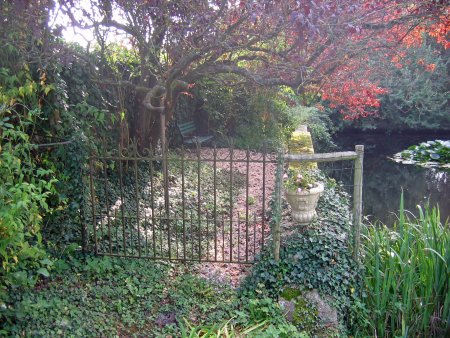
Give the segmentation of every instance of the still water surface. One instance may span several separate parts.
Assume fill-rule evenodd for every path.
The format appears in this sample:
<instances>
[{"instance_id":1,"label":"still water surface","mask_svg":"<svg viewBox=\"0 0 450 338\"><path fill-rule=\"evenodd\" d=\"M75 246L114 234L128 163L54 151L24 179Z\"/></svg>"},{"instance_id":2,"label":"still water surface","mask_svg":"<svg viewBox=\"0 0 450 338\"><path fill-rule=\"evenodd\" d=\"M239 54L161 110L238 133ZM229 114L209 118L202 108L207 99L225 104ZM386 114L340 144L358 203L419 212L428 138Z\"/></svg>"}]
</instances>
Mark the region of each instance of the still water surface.
<instances>
[{"instance_id":1,"label":"still water surface","mask_svg":"<svg viewBox=\"0 0 450 338\"><path fill-rule=\"evenodd\" d=\"M442 222L450 216L450 172L429 168L423 168L418 166L401 164L388 159L392 155L405 149L409 146L422 142L437 139L450 140L450 135L416 134L407 134L393 135L364 133L366 134L347 134L339 135L335 140L341 150L353 150L356 143L365 145L363 184L363 212L371 221L379 220L388 225L392 225L396 219L395 215L398 211L401 192L404 194L405 208L417 215L417 205L425 206L428 202L432 206L439 204Z\"/></svg>"}]
</instances>

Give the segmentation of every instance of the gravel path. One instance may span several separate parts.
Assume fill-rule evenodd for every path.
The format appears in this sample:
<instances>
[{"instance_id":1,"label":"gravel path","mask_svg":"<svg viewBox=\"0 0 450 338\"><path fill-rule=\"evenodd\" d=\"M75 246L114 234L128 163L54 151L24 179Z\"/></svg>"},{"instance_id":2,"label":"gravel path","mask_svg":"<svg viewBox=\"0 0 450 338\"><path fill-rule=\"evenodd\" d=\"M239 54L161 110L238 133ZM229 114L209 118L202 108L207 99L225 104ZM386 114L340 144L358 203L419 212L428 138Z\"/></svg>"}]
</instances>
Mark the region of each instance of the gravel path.
<instances>
[{"instance_id":1,"label":"gravel path","mask_svg":"<svg viewBox=\"0 0 450 338\"><path fill-rule=\"evenodd\" d=\"M231 159L231 152L229 148L216 149L216 154L212 148L201 148L200 161L210 167L200 172L201 178L202 214L211 216L213 201L212 197L214 189L212 182L213 177L217 178L216 187L217 196L218 218L198 236L188 237L185 249L180 243L181 229L176 230L179 236L171 240L172 247L177 247L177 258L179 250L188 250L188 257L191 250L193 259L201 251L203 259L216 260L235 261L252 261L261 249L263 239L266 244L270 235L269 222L266 216L269 200L274 188L276 165L276 155L268 154L264 157L261 153L233 150ZM152 180L143 165L139 167L137 188L132 176L124 187L124 209L131 215L136 214L136 193L139 189L139 206L140 216L150 221L155 215L155 224L147 223L137 231L129 232L126 239L127 248L145 246L147 255L168 256L166 229L158 223L158 213L164 205L164 200L161 177L155 176ZM125 247L122 236L123 225L119 216L122 202L118 179L113 177L105 185L101 176L95 179L99 182L95 192L98 200L97 210L102 211L102 218L97 220L99 224L99 243L102 252L108 253L111 248L114 253L123 254ZM236 287L244 276L250 271L251 265L247 264L221 263L203 263L195 265L202 276ZM190 160L185 166L190 166L195 175L185 176L185 201L187 215L193 211L194 217L197 211L197 199L198 179L195 171L198 155L195 150L185 154ZM169 194L172 218L181 214L181 173L179 164L174 160L171 170ZM113 223L112 239L108 242L108 221ZM229 190L230 176L233 176L232 194ZM216 157L216 177L212 169ZM194 220L187 232L192 231L192 225L197 226ZM230 194L232 197L232 209L230 213ZM106 185L109 197L105 198ZM263 170L263 157L265 161L265 170ZM214 236L213 226L217 232ZM104 201L109 200L109 206ZM143 237L145 243L140 242Z\"/></svg>"},{"instance_id":2,"label":"gravel path","mask_svg":"<svg viewBox=\"0 0 450 338\"><path fill-rule=\"evenodd\" d=\"M266 163L265 174L263 176L263 163L249 162L247 171L246 151L240 150L233 150L233 160L244 160L242 161L233 163L233 171L245 176L246 181L248 171L248 192L245 184L240 190L234 203L233 214L234 219L245 219L241 222L233 227L233 237L238 238L239 233L240 243L233 243L233 257L239 257L244 260L247 253L250 259L260 251L262 240L262 221L264 218L264 233L265 243L267 243L267 238L270 233L268 219L263 214L263 210L267 211L270 196L274 189L276 165L275 163ZM200 275L206 278L211 279L237 287L242 279L247 275L251 268L251 265L225 263L203 263L198 266ZM256 231L256 235L251 231L249 238L249 243L246 247L246 224L245 220L247 196L248 196L248 212L251 218L256 216L258 221L251 225ZM229 149L217 149L217 157L220 159L230 159L230 154ZM217 163L217 168L230 170L230 164L225 161L221 161ZM206 148L202 150L201 157L209 157L212 153L212 149ZM250 158L253 160L262 159L262 153L251 153ZM230 251L229 242L225 242L224 252L226 257L229 257ZM263 177L265 178L265 207L263 208ZM267 158L274 159L273 154Z\"/></svg>"}]
</instances>

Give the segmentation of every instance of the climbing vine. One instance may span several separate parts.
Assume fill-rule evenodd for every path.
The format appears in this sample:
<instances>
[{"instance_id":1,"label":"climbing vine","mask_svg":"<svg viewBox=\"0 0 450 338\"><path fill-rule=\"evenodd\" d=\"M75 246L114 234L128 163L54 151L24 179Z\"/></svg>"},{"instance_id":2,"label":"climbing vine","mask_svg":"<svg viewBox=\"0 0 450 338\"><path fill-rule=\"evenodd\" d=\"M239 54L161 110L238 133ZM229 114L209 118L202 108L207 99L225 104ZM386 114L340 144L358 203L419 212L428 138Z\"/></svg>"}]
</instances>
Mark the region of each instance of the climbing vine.
<instances>
[{"instance_id":1,"label":"climbing vine","mask_svg":"<svg viewBox=\"0 0 450 338\"><path fill-rule=\"evenodd\" d=\"M333 301L334 305L339 311L341 321L347 320L353 294L357 288L358 269L352 257L350 244L350 216L348 196L332 179L327 179L325 192L319 201L318 210L318 216L310 226L310 229L302 233L296 233L282 241L279 261L275 261L271 250L266 250L262 252L250 275L245 281L241 291L244 295L249 294L263 295L277 298L288 289L293 288L301 292L316 289L323 296L330 297Z\"/></svg>"}]
</instances>

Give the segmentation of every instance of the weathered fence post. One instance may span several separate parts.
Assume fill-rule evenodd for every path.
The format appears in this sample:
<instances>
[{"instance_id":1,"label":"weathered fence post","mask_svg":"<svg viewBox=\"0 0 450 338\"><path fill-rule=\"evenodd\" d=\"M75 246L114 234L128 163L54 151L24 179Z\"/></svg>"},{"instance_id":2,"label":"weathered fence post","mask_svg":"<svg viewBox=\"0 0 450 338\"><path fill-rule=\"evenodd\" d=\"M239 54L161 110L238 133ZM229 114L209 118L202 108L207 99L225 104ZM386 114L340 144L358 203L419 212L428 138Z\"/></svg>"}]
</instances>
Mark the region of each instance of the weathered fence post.
<instances>
[{"instance_id":1,"label":"weathered fence post","mask_svg":"<svg viewBox=\"0 0 450 338\"><path fill-rule=\"evenodd\" d=\"M281 235L281 204L282 184L283 162L283 156L280 150L277 157L276 181L275 190L275 209L273 215L273 249L274 259L279 262L280 257Z\"/></svg>"},{"instance_id":2,"label":"weathered fence post","mask_svg":"<svg viewBox=\"0 0 450 338\"><path fill-rule=\"evenodd\" d=\"M360 228L362 216L362 197L363 175L363 167L364 145L356 145L355 150L357 157L355 160L354 183L353 204L353 216L354 238L354 256L355 260L359 260L360 234Z\"/></svg>"}]
</instances>

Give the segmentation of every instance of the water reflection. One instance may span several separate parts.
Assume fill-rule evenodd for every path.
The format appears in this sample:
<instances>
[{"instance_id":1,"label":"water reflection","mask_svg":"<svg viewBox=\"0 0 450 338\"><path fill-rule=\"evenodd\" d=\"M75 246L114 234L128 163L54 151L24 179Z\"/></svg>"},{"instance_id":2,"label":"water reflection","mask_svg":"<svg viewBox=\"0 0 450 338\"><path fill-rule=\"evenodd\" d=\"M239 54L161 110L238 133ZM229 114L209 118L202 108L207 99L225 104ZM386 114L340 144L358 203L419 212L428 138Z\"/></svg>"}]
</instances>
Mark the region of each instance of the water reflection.
<instances>
[{"instance_id":1,"label":"water reflection","mask_svg":"<svg viewBox=\"0 0 450 338\"><path fill-rule=\"evenodd\" d=\"M407 165L391 161L387 157L411 145L434 139L443 139L443 135L394 135L388 136L380 134L359 134L355 135L342 135L336 140L343 150L353 149L355 144L365 144L364 166L363 207L364 214L373 221L378 219L387 224L394 224L399 207L400 196L403 189L405 205L406 209L417 215L417 204L423 207L429 202L431 206L439 204L441 213L441 219L445 221L450 215L450 172L440 171L435 168L425 168L413 165ZM447 135L445 139L450 139Z\"/></svg>"}]
</instances>

